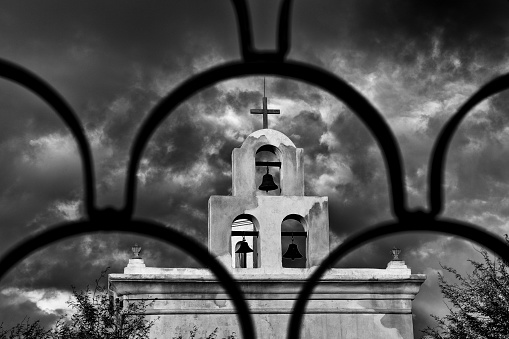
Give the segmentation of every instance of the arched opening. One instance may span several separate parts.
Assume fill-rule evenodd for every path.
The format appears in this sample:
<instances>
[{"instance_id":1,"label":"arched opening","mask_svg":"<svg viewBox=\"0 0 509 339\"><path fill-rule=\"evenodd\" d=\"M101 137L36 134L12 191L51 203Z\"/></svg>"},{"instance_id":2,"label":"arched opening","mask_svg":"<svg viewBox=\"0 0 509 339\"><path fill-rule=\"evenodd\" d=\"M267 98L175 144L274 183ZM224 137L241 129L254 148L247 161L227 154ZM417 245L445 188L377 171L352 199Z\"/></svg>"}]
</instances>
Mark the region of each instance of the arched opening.
<instances>
[{"instance_id":1,"label":"arched opening","mask_svg":"<svg viewBox=\"0 0 509 339\"><path fill-rule=\"evenodd\" d=\"M292 214L284 218L281 225L281 238L282 260L282 267L287 268L306 268L308 260L307 250L308 246L308 239L305 225L306 225L304 218L298 215ZM289 251L295 250L296 248L303 258L296 258L292 260L291 258L284 258L285 254L290 255ZM295 246L289 246L293 243Z\"/></svg>"},{"instance_id":2,"label":"arched opening","mask_svg":"<svg viewBox=\"0 0 509 339\"><path fill-rule=\"evenodd\" d=\"M256 152L255 161L256 170L255 175L255 180L257 189L256 194L261 195L277 196L281 195L282 190L281 183L281 161L280 156L281 152L278 148L271 145L264 145L259 148ZM265 191L258 188L262 184L264 175L268 172L272 177L274 183L278 186L277 189Z\"/></svg>"},{"instance_id":3,"label":"arched opening","mask_svg":"<svg viewBox=\"0 0 509 339\"><path fill-rule=\"evenodd\" d=\"M231 244L232 266L234 268L255 268L260 267L259 263L260 263L259 249L258 222L253 216L244 214L243 215L237 216L232 223ZM244 240L253 252L245 253L236 253L241 247Z\"/></svg>"}]
</instances>

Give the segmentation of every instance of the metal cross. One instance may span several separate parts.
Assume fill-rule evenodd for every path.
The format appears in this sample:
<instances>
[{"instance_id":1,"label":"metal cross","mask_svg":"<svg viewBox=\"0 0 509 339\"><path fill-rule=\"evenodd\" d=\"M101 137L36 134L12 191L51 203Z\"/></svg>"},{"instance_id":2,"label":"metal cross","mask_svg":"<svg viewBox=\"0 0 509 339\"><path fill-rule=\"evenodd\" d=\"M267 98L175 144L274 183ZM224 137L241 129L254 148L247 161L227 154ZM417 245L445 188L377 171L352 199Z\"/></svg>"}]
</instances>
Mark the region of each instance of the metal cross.
<instances>
[{"instance_id":1,"label":"metal cross","mask_svg":"<svg viewBox=\"0 0 509 339\"><path fill-rule=\"evenodd\" d=\"M263 108L261 109L251 109L250 112L252 114L263 114L263 129L267 129L268 127L268 114L280 114L280 110L278 109L267 109L267 99L265 95L265 77L264 79L264 89L263 104Z\"/></svg>"}]
</instances>

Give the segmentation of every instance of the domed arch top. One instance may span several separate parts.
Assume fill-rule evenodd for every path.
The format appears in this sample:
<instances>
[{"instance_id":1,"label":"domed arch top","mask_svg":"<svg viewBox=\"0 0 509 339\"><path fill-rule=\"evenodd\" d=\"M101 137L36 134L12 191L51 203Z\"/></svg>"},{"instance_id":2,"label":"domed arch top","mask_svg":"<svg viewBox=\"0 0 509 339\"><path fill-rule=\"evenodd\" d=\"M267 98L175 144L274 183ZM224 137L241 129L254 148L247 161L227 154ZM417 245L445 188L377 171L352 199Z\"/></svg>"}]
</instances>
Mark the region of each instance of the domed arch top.
<instances>
[{"instance_id":1,"label":"domed arch top","mask_svg":"<svg viewBox=\"0 0 509 339\"><path fill-rule=\"evenodd\" d=\"M280 195L289 196L304 196L304 176L303 149L297 148L293 142L284 134L276 130L270 129L261 129L250 134L239 148L234 149L232 155L232 192L233 196L249 196L256 195L259 183L256 183L256 166L262 166L255 161L256 154L261 151L270 151L277 155L279 162L276 166L280 166Z\"/></svg>"},{"instance_id":2,"label":"domed arch top","mask_svg":"<svg viewBox=\"0 0 509 339\"><path fill-rule=\"evenodd\" d=\"M257 150L261 147L266 145L270 145L275 147L279 149L283 146L296 148L295 144L291 140L290 138L283 133L279 131L271 129L261 129L252 133L246 138L241 147L241 149L252 149Z\"/></svg>"}]
</instances>

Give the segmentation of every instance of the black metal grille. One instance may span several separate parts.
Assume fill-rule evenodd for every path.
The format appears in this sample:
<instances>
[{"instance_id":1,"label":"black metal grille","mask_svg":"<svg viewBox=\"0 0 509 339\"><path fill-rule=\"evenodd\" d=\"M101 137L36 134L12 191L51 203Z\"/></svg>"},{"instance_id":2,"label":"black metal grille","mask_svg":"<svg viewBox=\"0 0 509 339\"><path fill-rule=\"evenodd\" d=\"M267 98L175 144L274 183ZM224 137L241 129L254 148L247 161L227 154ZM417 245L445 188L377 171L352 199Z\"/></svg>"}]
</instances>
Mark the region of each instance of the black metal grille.
<instances>
[{"instance_id":1,"label":"black metal grille","mask_svg":"<svg viewBox=\"0 0 509 339\"><path fill-rule=\"evenodd\" d=\"M440 215L444 208L443 195L444 169L447 150L452 137L465 115L476 105L490 96L509 88L509 74L498 77L481 88L452 116L441 131L433 149L429 167L428 188L428 202L430 210L408 210L407 205L401 154L393 133L379 112L358 92L345 81L329 72L311 65L285 59L290 47L289 36L291 0L283 0L280 8L277 47L275 51L258 51L254 49L248 9L244 0L232 0L237 18L242 56L242 60L219 65L192 77L160 101L148 115L135 138L128 167L124 208L118 209L96 209L96 197L92 155L89 144L81 124L70 106L52 87L35 75L23 68L8 61L0 60L0 75L27 88L43 99L61 117L76 139L81 156L84 175L85 220L58 225L23 241L0 259L0 279L11 268L32 252L64 238L94 232L125 232L154 237L176 246L190 255L203 265L211 269L227 292L235 305L243 337L249 339L256 338L252 317L242 292L233 278L217 260L209 254L207 249L195 240L164 225L151 221L133 219L133 214L136 191L136 175L142 154L152 134L162 121L181 103L199 91L218 82L241 76L256 75L271 75L287 77L306 82L327 91L346 104L368 127L381 148L388 174L393 220L378 224L350 236L327 257L305 283L293 308L288 328L288 338L299 338L303 314L308 300L320 278L333 264L346 254L362 244L381 236L412 231L428 231L444 233L462 237L475 242L489 249L509 262L508 247L503 239L486 231L475 225L452 219L446 219Z\"/></svg>"}]
</instances>

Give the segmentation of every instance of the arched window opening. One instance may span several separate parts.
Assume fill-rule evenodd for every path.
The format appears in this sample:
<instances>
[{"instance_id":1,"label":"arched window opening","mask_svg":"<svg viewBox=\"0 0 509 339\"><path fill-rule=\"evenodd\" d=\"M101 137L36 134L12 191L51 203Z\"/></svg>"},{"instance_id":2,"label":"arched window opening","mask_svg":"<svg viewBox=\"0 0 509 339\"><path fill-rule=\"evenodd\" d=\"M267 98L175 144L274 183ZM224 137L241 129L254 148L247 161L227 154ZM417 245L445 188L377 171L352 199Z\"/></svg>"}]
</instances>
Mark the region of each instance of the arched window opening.
<instances>
[{"instance_id":1,"label":"arched window opening","mask_svg":"<svg viewBox=\"0 0 509 339\"><path fill-rule=\"evenodd\" d=\"M264 145L257 150L255 158L256 174L255 180L257 187L256 195L264 195L277 196L281 195L282 190L281 183L281 167L280 152L278 148L271 145ZM270 174L272 176L273 182L277 187L276 189L268 190L262 190L258 188L261 185L266 174Z\"/></svg>"},{"instance_id":2,"label":"arched window opening","mask_svg":"<svg viewBox=\"0 0 509 339\"><path fill-rule=\"evenodd\" d=\"M307 259L307 245L308 239L306 230L304 226L306 221L300 215L288 215L283 221L281 225L281 238L282 260L282 267L287 268L306 268L308 260ZM297 250L302 256L302 258L297 258L293 259L284 257L286 254L291 256L292 251L295 254Z\"/></svg>"},{"instance_id":3,"label":"arched window opening","mask_svg":"<svg viewBox=\"0 0 509 339\"><path fill-rule=\"evenodd\" d=\"M259 253L259 242L257 222L253 216L249 215L240 215L234 219L232 225L231 242L232 268L255 268L259 267L260 258ZM253 251L246 253L236 253L243 246L247 245ZM246 243L242 246L244 239Z\"/></svg>"}]
</instances>

